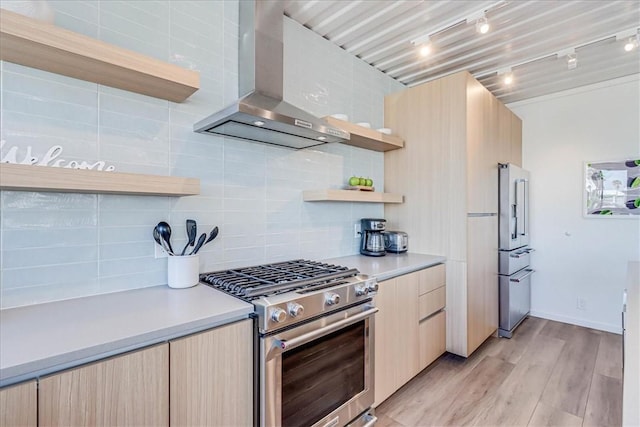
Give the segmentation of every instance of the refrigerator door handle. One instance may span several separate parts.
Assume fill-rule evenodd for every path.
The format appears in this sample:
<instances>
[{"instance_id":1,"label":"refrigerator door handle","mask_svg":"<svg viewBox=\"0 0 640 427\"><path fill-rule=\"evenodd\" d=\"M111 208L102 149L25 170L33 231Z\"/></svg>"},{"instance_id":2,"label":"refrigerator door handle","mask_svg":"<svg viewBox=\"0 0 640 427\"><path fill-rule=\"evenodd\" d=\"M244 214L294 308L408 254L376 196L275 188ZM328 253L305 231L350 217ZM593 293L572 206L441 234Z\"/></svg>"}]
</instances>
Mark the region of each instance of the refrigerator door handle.
<instances>
[{"instance_id":1,"label":"refrigerator door handle","mask_svg":"<svg viewBox=\"0 0 640 427\"><path fill-rule=\"evenodd\" d=\"M523 194L524 198L523 203L523 228L524 232L520 235L527 236L529 233L529 220L528 216L529 204L529 182L527 179L523 179Z\"/></svg>"},{"instance_id":2,"label":"refrigerator door handle","mask_svg":"<svg viewBox=\"0 0 640 427\"><path fill-rule=\"evenodd\" d=\"M525 279L532 275L535 271L536 270L530 269L526 269L525 272L526 273L522 275L517 277L513 277L509 279L511 282L515 282L517 283L521 282Z\"/></svg>"},{"instance_id":3,"label":"refrigerator door handle","mask_svg":"<svg viewBox=\"0 0 640 427\"><path fill-rule=\"evenodd\" d=\"M515 207L516 236L524 236L527 234L526 227L526 219L525 215L526 203L526 179L517 179L515 182L516 187L515 196Z\"/></svg>"}]
</instances>

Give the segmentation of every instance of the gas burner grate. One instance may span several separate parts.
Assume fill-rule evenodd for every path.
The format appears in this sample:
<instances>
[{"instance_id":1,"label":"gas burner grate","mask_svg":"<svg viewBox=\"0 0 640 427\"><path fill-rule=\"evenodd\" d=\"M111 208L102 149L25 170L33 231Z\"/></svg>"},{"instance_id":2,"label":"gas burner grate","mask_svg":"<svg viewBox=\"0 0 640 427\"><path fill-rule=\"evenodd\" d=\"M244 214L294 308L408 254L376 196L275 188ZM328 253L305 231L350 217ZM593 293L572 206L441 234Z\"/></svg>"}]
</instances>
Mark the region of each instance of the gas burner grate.
<instances>
[{"instance_id":1,"label":"gas burner grate","mask_svg":"<svg viewBox=\"0 0 640 427\"><path fill-rule=\"evenodd\" d=\"M246 300L252 300L262 296L269 296L294 290L300 289L304 292L309 292L317 288L323 288L335 285L337 280L357 275L359 270L330 264L301 259L296 260L209 273L200 274L200 280L213 287Z\"/></svg>"}]
</instances>

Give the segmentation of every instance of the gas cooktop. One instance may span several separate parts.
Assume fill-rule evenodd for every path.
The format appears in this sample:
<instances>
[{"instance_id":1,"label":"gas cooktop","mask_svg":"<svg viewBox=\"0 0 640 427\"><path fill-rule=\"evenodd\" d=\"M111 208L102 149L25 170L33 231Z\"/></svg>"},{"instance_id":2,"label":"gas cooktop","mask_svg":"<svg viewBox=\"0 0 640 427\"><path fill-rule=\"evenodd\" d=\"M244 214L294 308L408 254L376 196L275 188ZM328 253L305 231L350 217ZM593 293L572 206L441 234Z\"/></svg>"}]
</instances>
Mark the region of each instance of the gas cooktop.
<instances>
[{"instance_id":1,"label":"gas cooktop","mask_svg":"<svg viewBox=\"0 0 640 427\"><path fill-rule=\"evenodd\" d=\"M335 311L370 298L378 287L376 280L360 274L357 269L302 259L201 274L200 281L214 288L253 304L259 319L259 330L264 333Z\"/></svg>"}]
</instances>

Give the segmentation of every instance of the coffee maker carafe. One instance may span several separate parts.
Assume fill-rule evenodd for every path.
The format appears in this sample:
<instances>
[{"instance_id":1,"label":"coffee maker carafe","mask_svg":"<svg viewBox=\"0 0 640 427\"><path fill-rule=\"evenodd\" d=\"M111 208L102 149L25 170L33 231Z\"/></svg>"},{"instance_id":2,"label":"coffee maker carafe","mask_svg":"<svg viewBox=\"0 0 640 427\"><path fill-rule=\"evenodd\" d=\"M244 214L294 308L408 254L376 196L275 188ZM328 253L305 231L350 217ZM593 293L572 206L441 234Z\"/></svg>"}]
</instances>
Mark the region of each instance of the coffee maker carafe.
<instances>
[{"instance_id":1,"label":"coffee maker carafe","mask_svg":"<svg viewBox=\"0 0 640 427\"><path fill-rule=\"evenodd\" d=\"M385 249L384 234L386 224L386 220L382 219L376 219L366 218L361 220L361 238L360 253L369 256L384 256L386 253Z\"/></svg>"}]
</instances>

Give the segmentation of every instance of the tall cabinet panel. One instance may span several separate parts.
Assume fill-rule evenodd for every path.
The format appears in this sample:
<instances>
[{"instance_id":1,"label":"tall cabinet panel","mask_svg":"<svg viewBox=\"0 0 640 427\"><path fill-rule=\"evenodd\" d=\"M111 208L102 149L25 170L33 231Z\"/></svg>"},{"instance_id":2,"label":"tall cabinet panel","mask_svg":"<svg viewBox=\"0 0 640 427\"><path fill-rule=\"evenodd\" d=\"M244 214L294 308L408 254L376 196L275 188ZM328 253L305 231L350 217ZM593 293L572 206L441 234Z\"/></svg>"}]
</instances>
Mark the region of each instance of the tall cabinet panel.
<instances>
[{"instance_id":1,"label":"tall cabinet panel","mask_svg":"<svg viewBox=\"0 0 640 427\"><path fill-rule=\"evenodd\" d=\"M467 349L474 349L478 347L496 330L498 323L498 252L497 242L498 228L498 218L495 216L469 217L467 230L468 236L468 249L469 253L467 267Z\"/></svg>"},{"instance_id":2,"label":"tall cabinet panel","mask_svg":"<svg viewBox=\"0 0 640 427\"><path fill-rule=\"evenodd\" d=\"M406 203L385 206L385 216L391 228L404 229L411 237L413 251L447 256L447 351L467 357L498 328L497 259L498 162L506 160L519 165L521 157L519 120L486 89L467 72L461 72L387 96L385 100L385 124L405 140L405 148L385 152L385 191L404 193Z\"/></svg>"}]
</instances>

